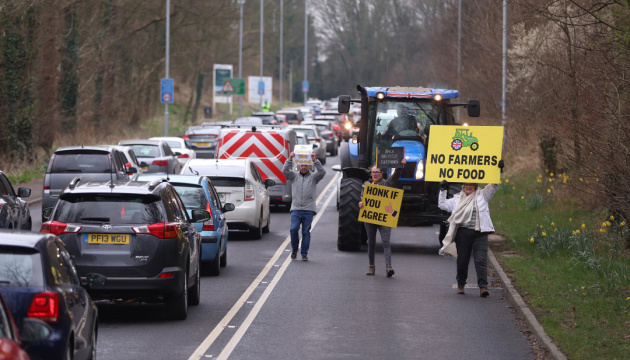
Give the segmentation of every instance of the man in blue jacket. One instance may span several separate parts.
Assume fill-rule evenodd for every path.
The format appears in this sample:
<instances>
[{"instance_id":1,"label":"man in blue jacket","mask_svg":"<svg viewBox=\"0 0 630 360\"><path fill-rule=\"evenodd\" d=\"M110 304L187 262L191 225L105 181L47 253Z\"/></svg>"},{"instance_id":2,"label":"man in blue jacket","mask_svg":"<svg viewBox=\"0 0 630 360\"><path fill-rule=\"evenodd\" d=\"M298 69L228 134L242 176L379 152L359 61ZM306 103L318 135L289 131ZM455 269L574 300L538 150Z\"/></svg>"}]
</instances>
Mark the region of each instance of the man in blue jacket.
<instances>
[{"instance_id":1,"label":"man in blue jacket","mask_svg":"<svg viewBox=\"0 0 630 360\"><path fill-rule=\"evenodd\" d=\"M311 226L316 210L316 195L317 183L323 179L326 173L324 168L314 153L311 153L312 161L316 170L314 173L310 171L310 165L299 165L299 171L293 170L293 158L296 154L291 152L283 167L283 173L287 179L291 181L292 185L291 222L290 232L292 249L291 258L295 261L299 246L299 235L300 225L302 228L302 238L301 253L303 262L308 260L308 252L310 244L310 234Z\"/></svg>"}]
</instances>

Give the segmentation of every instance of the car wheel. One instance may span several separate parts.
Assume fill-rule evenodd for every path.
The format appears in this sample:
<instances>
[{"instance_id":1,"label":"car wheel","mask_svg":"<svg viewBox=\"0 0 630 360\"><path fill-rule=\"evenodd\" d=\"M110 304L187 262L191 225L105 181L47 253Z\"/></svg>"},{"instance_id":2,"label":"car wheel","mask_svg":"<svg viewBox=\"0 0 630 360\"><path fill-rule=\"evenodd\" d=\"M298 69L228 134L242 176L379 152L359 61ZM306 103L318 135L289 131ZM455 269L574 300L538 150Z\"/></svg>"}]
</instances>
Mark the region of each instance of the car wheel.
<instances>
[{"instance_id":1,"label":"car wheel","mask_svg":"<svg viewBox=\"0 0 630 360\"><path fill-rule=\"evenodd\" d=\"M199 305L200 301L200 268L198 265L195 275L195 284L192 288L188 297L188 305L190 305L194 306Z\"/></svg>"},{"instance_id":2,"label":"car wheel","mask_svg":"<svg viewBox=\"0 0 630 360\"><path fill-rule=\"evenodd\" d=\"M268 217L266 225L263 229L263 233L268 233L270 232L270 228L271 216L270 212L268 212Z\"/></svg>"},{"instance_id":3,"label":"car wheel","mask_svg":"<svg viewBox=\"0 0 630 360\"><path fill-rule=\"evenodd\" d=\"M219 258L220 252L220 247L217 247L217 251L213 260L209 263L208 264L208 275L212 276L216 276L220 275L220 256Z\"/></svg>"},{"instance_id":4,"label":"car wheel","mask_svg":"<svg viewBox=\"0 0 630 360\"><path fill-rule=\"evenodd\" d=\"M187 316L188 304L188 272L185 273L184 280L184 284L183 289L179 295L169 298L166 302L167 312L170 317L175 320L185 320Z\"/></svg>"},{"instance_id":5,"label":"car wheel","mask_svg":"<svg viewBox=\"0 0 630 360\"><path fill-rule=\"evenodd\" d=\"M261 212L258 223L258 227L251 228L249 231L249 235L254 239L261 239L262 237L262 212Z\"/></svg>"},{"instance_id":6,"label":"car wheel","mask_svg":"<svg viewBox=\"0 0 630 360\"><path fill-rule=\"evenodd\" d=\"M220 267L226 267L227 263L227 252L228 248L226 243L225 248L223 255L220 258Z\"/></svg>"}]
</instances>

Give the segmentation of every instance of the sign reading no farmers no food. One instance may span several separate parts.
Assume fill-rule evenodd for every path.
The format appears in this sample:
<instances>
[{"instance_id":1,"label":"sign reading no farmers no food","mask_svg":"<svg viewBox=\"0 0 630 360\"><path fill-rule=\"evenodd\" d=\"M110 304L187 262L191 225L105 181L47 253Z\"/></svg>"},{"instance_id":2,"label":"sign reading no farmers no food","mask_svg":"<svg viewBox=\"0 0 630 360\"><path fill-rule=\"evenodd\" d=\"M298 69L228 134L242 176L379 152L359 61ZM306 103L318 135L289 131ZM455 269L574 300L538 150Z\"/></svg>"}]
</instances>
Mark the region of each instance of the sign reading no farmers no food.
<instances>
[{"instance_id":1,"label":"sign reading no farmers no food","mask_svg":"<svg viewBox=\"0 0 630 360\"><path fill-rule=\"evenodd\" d=\"M502 158L503 127L499 126L431 126L429 146L426 162L426 181L438 181L445 180L452 182L500 183L500 171L498 163Z\"/></svg>"}]
</instances>

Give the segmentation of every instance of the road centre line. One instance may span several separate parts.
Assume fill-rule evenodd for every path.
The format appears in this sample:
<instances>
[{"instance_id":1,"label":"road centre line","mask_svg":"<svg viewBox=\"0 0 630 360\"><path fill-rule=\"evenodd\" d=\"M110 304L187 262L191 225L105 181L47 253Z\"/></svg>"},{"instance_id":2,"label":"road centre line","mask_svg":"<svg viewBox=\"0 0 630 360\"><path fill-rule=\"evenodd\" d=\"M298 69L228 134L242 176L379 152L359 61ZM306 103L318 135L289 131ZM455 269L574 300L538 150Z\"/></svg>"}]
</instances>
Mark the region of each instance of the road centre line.
<instances>
[{"instance_id":1,"label":"road centre line","mask_svg":"<svg viewBox=\"0 0 630 360\"><path fill-rule=\"evenodd\" d=\"M265 277L290 243L290 234L282 243L275 253L259 274L236 302L230 310L204 340L189 358L189 360L197 360L201 359L231 321ZM288 255L285 261L252 309L250 313L229 342L220 354L218 359L227 359L244 334L247 329L258 313L271 292L281 277L291 261ZM341 173L337 173L320 194L315 203L319 204L332 185L335 184ZM313 221L312 227L314 227L320 219L322 211L320 210ZM322 209L326 207L334 196L329 196Z\"/></svg>"}]
</instances>

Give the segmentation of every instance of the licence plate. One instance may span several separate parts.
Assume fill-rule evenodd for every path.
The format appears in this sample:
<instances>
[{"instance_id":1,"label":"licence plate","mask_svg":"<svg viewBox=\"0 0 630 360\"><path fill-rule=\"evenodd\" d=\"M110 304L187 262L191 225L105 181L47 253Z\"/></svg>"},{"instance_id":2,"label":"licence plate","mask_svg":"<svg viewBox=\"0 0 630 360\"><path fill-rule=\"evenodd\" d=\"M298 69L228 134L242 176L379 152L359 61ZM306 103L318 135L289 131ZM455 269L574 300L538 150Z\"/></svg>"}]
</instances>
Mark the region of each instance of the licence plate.
<instances>
[{"instance_id":1,"label":"licence plate","mask_svg":"<svg viewBox=\"0 0 630 360\"><path fill-rule=\"evenodd\" d=\"M210 143L208 142L198 142L194 144L196 145L194 146L201 147L206 147L210 146Z\"/></svg>"},{"instance_id":2,"label":"licence plate","mask_svg":"<svg viewBox=\"0 0 630 360\"><path fill-rule=\"evenodd\" d=\"M84 242L90 244L118 244L122 245L125 244L129 244L129 234L85 234L84 238Z\"/></svg>"},{"instance_id":3,"label":"licence plate","mask_svg":"<svg viewBox=\"0 0 630 360\"><path fill-rule=\"evenodd\" d=\"M140 168L144 171L147 171L148 169L149 168L145 166L145 167Z\"/></svg>"}]
</instances>

